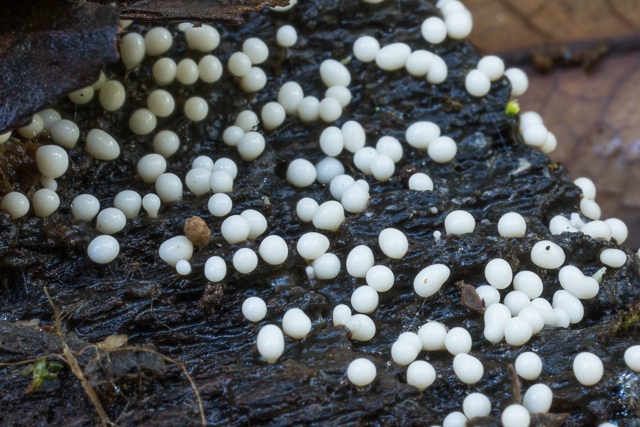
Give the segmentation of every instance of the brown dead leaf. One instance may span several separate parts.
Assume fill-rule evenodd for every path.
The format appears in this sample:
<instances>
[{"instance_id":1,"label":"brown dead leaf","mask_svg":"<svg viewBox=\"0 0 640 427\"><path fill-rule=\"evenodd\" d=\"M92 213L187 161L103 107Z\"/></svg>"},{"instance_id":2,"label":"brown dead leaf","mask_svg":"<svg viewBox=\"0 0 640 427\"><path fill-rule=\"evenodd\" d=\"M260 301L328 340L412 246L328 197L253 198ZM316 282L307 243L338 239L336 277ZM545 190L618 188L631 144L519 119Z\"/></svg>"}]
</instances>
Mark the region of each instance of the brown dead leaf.
<instances>
[{"instance_id":1,"label":"brown dead leaf","mask_svg":"<svg viewBox=\"0 0 640 427\"><path fill-rule=\"evenodd\" d=\"M517 0L466 0L465 4L473 14L474 28L470 39L481 50L489 52L498 52L525 51L548 44L580 44L605 40L614 41L618 44L622 44L624 40L636 39L640 28L640 4L634 1L620 0L534 0L525 2Z\"/></svg>"},{"instance_id":2,"label":"brown dead leaf","mask_svg":"<svg viewBox=\"0 0 640 427\"><path fill-rule=\"evenodd\" d=\"M464 283L464 281L456 282L456 286L460 289L461 295L461 304L466 308L473 311L480 313L485 313L485 305L483 300L481 299L476 290L473 286Z\"/></svg>"},{"instance_id":3,"label":"brown dead leaf","mask_svg":"<svg viewBox=\"0 0 640 427\"><path fill-rule=\"evenodd\" d=\"M45 106L52 104L56 99L77 89L91 84L98 79L100 70L106 64L117 60L116 36L119 26L118 14L111 8L93 3L75 3L62 0L4 0L0 19L0 115L0 132L29 123L33 114Z\"/></svg>"},{"instance_id":4,"label":"brown dead leaf","mask_svg":"<svg viewBox=\"0 0 640 427\"><path fill-rule=\"evenodd\" d=\"M134 19L152 21L195 21L199 22L216 21L231 24L239 24L243 22L242 14L276 6L285 6L289 4L289 0L238 0L234 1L216 0L203 0L199 1L185 0L128 0L115 2L120 13L122 19Z\"/></svg>"}]
</instances>

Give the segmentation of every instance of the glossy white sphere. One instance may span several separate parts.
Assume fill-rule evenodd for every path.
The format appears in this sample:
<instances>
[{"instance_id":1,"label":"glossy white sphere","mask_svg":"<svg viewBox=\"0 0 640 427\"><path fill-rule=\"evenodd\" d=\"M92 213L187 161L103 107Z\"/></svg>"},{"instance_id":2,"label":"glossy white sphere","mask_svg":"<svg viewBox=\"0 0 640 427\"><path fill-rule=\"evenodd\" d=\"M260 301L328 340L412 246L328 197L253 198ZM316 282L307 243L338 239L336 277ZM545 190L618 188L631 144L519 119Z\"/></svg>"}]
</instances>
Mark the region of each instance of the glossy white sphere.
<instances>
[{"instance_id":1,"label":"glossy white sphere","mask_svg":"<svg viewBox=\"0 0 640 427\"><path fill-rule=\"evenodd\" d=\"M250 225L247 219L239 215L232 215L224 220L221 226L221 234L229 244L234 244L243 242L247 240L250 232Z\"/></svg>"},{"instance_id":2,"label":"glossy white sphere","mask_svg":"<svg viewBox=\"0 0 640 427\"><path fill-rule=\"evenodd\" d=\"M231 211L233 204L231 198L227 194L221 193L217 193L210 197L208 204L208 209L211 214L217 217L222 217L227 215Z\"/></svg>"},{"instance_id":3,"label":"glossy white sphere","mask_svg":"<svg viewBox=\"0 0 640 427\"><path fill-rule=\"evenodd\" d=\"M475 220L473 216L468 212L463 210L454 210L447 215L445 219L445 229L448 234L465 234L473 232L475 228Z\"/></svg>"},{"instance_id":4,"label":"glossy white sphere","mask_svg":"<svg viewBox=\"0 0 640 427\"><path fill-rule=\"evenodd\" d=\"M257 338L257 347L260 354L268 363L273 364L278 360L284 351L284 336L280 328L274 325L266 325L259 331Z\"/></svg>"},{"instance_id":5,"label":"glossy white sphere","mask_svg":"<svg viewBox=\"0 0 640 427\"><path fill-rule=\"evenodd\" d=\"M260 244L259 249L259 253L261 257L267 264L274 265L280 265L288 258L288 247L286 242L282 237L274 235L266 237Z\"/></svg>"},{"instance_id":6,"label":"glossy white sphere","mask_svg":"<svg viewBox=\"0 0 640 427\"><path fill-rule=\"evenodd\" d=\"M27 214L30 206L29 201L25 195L21 193L17 192L9 192L2 198L2 202L0 204L0 209L7 211L11 215L12 219L16 219L21 217Z\"/></svg>"},{"instance_id":7,"label":"glossy white sphere","mask_svg":"<svg viewBox=\"0 0 640 427\"><path fill-rule=\"evenodd\" d=\"M252 272L256 267L258 262L258 258L255 252L248 248L242 248L234 253L232 260L233 265L236 270L237 271L242 274L247 274Z\"/></svg>"},{"instance_id":8,"label":"glossy white sphere","mask_svg":"<svg viewBox=\"0 0 640 427\"><path fill-rule=\"evenodd\" d=\"M119 244L116 239L108 235L102 235L93 239L89 244L87 251L89 258L94 262L98 264L106 264L112 262L118 256L120 248Z\"/></svg>"},{"instance_id":9,"label":"glossy white sphere","mask_svg":"<svg viewBox=\"0 0 640 427\"><path fill-rule=\"evenodd\" d=\"M347 271L351 276L359 278L364 278L369 269L373 267L374 263L374 257L373 253L369 247L365 245L359 245L350 251L347 257L346 264Z\"/></svg>"},{"instance_id":10,"label":"glossy white sphere","mask_svg":"<svg viewBox=\"0 0 640 427\"><path fill-rule=\"evenodd\" d=\"M375 365L367 359L363 358L359 358L350 363L347 369L347 377L351 383L359 387L363 387L368 385L375 380L377 373Z\"/></svg>"},{"instance_id":11,"label":"glossy white sphere","mask_svg":"<svg viewBox=\"0 0 640 427\"><path fill-rule=\"evenodd\" d=\"M227 268L226 263L220 256L214 256L207 259L204 269L205 276L209 281L214 282L218 282L222 281L225 277L227 272Z\"/></svg>"}]
</instances>

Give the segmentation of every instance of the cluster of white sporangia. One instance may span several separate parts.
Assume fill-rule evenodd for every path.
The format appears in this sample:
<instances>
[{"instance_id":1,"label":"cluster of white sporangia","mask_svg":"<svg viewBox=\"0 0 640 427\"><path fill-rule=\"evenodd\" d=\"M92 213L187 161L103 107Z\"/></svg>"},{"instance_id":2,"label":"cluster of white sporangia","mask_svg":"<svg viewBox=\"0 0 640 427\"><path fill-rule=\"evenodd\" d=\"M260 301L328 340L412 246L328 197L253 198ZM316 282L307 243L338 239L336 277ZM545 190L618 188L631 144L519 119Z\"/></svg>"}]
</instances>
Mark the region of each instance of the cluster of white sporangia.
<instances>
[{"instance_id":1,"label":"cluster of white sporangia","mask_svg":"<svg viewBox=\"0 0 640 427\"><path fill-rule=\"evenodd\" d=\"M563 249L551 241L541 240L531 250L531 261L541 269L559 269L560 289L549 302L541 296L545 284L535 272L523 270L515 274L507 260L493 259L485 267L486 284L476 289L486 306L484 336L489 342L523 346L545 326L567 327L582 320L584 309L581 301L596 297L604 268L593 277L585 276L577 267L566 264ZM357 214L366 210L369 199L369 182L347 175L342 161L335 158L345 151L353 154L353 164L363 174L383 183L393 176L403 155L403 144L391 136L382 136L374 146L367 146L365 130L357 121L346 121L341 127L327 126L318 137L319 149L327 156L315 165L303 158L292 160L285 177L293 187L307 187L317 182L328 187L333 200L320 204L310 197L301 198L296 206L297 218L321 231L338 231L346 213ZM102 209L96 196L80 193L71 203L74 219L91 221L97 214L96 229L103 234L90 243L87 254L95 263L107 264L119 254L119 243L112 235L124 230L127 220L138 216L142 206L150 219L158 216L162 204L181 199L184 191L181 178L167 171L167 161L180 147L180 137L172 130L162 130L153 137L153 152L139 159L137 170L144 182L155 186L155 192L142 196L128 189L115 195L112 207ZM283 83L276 101L265 103L259 116L249 109L238 114L234 124L224 129L223 142L237 148L242 161L252 161L264 152L266 141L258 126L274 131L291 115L303 122L335 123L351 100L349 69L341 62L330 58L321 64L318 72L327 89L323 99L304 94L298 82ZM437 379L434 367L425 360L416 360L422 351L449 351L455 373L464 384L474 385L485 373L481 361L471 355L472 338L468 331L429 320L416 332L403 332L389 351L394 362L407 366L407 382L423 391ZM207 207L213 216L224 218L219 232L230 245L257 239L267 230L267 219L254 209L233 214L232 194L238 169L232 159L198 156L183 181L195 196L211 195ZM55 179L65 175L69 162L67 151L75 149L81 132L77 125L50 108L35 115L31 124L17 131L24 138L34 138L44 131L55 144L40 146L35 157L42 176L42 187L30 197L36 216L49 217L60 205ZM353 292L350 304L338 304L333 311L333 324L348 327L352 340L369 341L376 335L376 325L369 315L378 307L378 294L390 290L396 281L391 268L375 264L372 249L362 244L351 250L346 259L346 273L367 282ZM198 63L188 58L176 64L171 58L158 58L151 71L158 87L177 81L182 84L215 83L223 76L224 65L211 53L221 43L218 31L209 25L196 26L180 24L189 49L205 53ZM352 54L363 63L373 63L385 72L405 68L410 75L436 85L445 81L449 72L443 59L426 50L415 50L401 42L382 47L372 36L362 36L355 41ZM581 214L592 221L585 223L578 213L551 219L550 233L581 232L597 239L614 240L620 245L627 237L627 227L618 219L600 220L600 210L595 201L595 186L585 177L574 181L582 190ZM269 47L259 38L250 38L229 59L226 68L245 92L260 91L268 78L259 66L269 57ZM284 335L301 340L312 330L312 319L295 307L284 314L282 326L264 325L257 336L257 350L270 363L275 363L285 350ZM427 17L420 30L426 42L433 44L466 37L472 28L471 14L458 0L441 0L437 4L445 18ZM342 270L339 257L327 251L331 242L320 232L308 232L296 242L297 253L307 262L306 273L310 279L331 280ZM504 62L495 56L486 56L466 76L464 84L469 94L478 97L488 94L492 83L504 75L511 81L513 97L524 93L529 83L520 69L504 70ZM155 27L143 35L128 32L122 39L121 58L126 69L136 68L145 56L160 56L171 48L174 36L165 28ZM411 124L405 131L406 144L426 152L433 161L444 164L456 157L456 142L441 133L437 124L425 121ZM146 108L137 109L128 120L132 133L145 136L156 130L157 118L173 115L176 104L171 93L158 88L148 94ZM503 409L502 421L505 426L528 426L531 413L549 411L553 395L549 387L541 383L530 386L521 405L515 404ZM128 98L122 83L101 76L98 83L69 95L72 102L85 105L98 92L100 104L108 112L119 110ZM190 274L193 244L186 236L176 236L161 244L158 255L181 275ZM525 142L547 153L555 149L556 141L535 112L523 113L519 127ZM414 291L424 299L436 294L451 276L449 266L437 264L424 267L414 278ZM450 413L443 421L444 427L461 426L470 418L490 414L491 401L481 393L471 393L462 402L463 411ZM92 129L87 134L84 149L97 160L115 160L121 152L117 141L102 129ZM595 354L581 352L572 363L576 379L584 385L595 385L603 376L603 364ZM380 233L378 243L383 253L390 259L402 259L410 247L404 232L389 227ZM265 264L279 265L289 257L288 243L281 236L269 235L260 241L258 252ZM376 366L364 357L351 362L346 375L355 386L365 387L375 380ZM509 212L497 222L498 233L502 238L517 239L526 235L526 221L519 213ZM444 231L448 234L472 233L476 227L473 215L459 209L446 215ZM543 369L541 358L532 352L524 352L514 361L517 374L530 381L537 380ZM253 248L240 248L233 256L233 268L242 275L252 272L260 261ZM24 195L13 191L3 198L1 205L16 220L29 212L29 199ZM261 322L268 312L264 300L250 296L241 307L244 315L250 322ZM208 103L200 97L192 97L183 104L183 114L192 121L202 121L208 114ZM228 271L224 259L214 255L207 260L204 273L209 281L223 281ZM627 262L627 254L619 249L603 249L600 258L604 265L617 269ZM416 191L434 191L433 181L421 171L410 177L407 188ZM297 42L297 32L290 24L279 28L276 38L280 46L289 47ZM632 370L640 372L640 345L626 351L625 361ZM0 136L0 143L8 140L12 132ZM501 301L501 292L514 285Z\"/></svg>"}]
</instances>

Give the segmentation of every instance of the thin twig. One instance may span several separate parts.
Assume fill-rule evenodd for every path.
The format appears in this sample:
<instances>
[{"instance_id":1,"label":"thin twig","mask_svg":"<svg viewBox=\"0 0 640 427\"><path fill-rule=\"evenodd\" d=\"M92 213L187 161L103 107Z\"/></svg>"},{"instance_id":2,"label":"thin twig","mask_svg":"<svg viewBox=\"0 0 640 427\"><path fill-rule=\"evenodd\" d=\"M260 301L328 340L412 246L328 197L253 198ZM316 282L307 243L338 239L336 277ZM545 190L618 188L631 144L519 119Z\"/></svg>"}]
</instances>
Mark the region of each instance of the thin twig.
<instances>
[{"instance_id":1,"label":"thin twig","mask_svg":"<svg viewBox=\"0 0 640 427\"><path fill-rule=\"evenodd\" d=\"M80 381L83 388L98 412L102 426L105 427L111 423L95 391L88 385L83 373L76 359L73 355L68 346L65 339L60 320L60 313L50 297L47 287L44 287L44 291L54 312L56 328L56 332L60 340L65 358L73 373Z\"/></svg>"}]
</instances>

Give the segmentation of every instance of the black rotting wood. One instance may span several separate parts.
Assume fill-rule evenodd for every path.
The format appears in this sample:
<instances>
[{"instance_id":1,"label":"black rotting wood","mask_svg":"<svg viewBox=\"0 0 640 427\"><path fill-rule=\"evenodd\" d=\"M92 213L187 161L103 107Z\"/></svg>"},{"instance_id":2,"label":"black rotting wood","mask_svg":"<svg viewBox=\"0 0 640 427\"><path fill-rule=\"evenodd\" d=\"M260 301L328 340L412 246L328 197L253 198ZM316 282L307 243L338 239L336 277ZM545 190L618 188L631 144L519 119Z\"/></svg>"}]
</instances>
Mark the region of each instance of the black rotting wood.
<instances>
[{"instance_id":1,"label":"black rotting wood","mask_svg":"<svg viewBox=\"0 0 640 427\"><path fill-rule=\"evenodd\" d=\"M210 107L208 119L197 124L186 121L180 112L159 121L158 128L178 130L183 145L169 160L169 171L184 177L196 155L233 158L240 165L233 192L234 214L249 208L263 212L269 224L266 234L280 234L289 244L290 256L281 267L262 264L251 274L239 275L231 267L223 284L208 283L202 271L208 256L219 255L230 265L233 252L242 246L257 249L261 240L229 246L218 233L222 220L207 212L207 197L198 198L187 192L182 200L163 207L157 220L141 215L116 236L121 244L121 255L109 266L96 265L86 258L86 245L97 234L92 224L73 222L69 202L83 191L96 195L107 208L117 192L129 188L145 195L154 189L135 175L137 159L151 151L151 137L135 137L128 129L129 113L145 104L146 94L156 88L150 75L151 58L124 77L121 64L106 69L107 76L123 81L130 96L121 112L105 114L98 103L77 107L64 100L57 107L65 117L76 117L84 135L95 126L108 131L121 143L122 155L113 162L94 161L84 150L72 150L69 172L58 181L62 207L46 220L29 215L13 222L8 215L0 214L1 362L17 362L57 353L56 337L49 333L54 315L42 289L44 284L63 313L63 324L75 351L116 334L128 335L128 345L148 346L186 365L200 391L208 425L439 425L447 414L459 409L469 391L485 392L493 406L491 416L476 425L499 425L499 414L514 398L509 366L521 351L536 351L545 363L540 381L554 389L553 415L533 418L539 425L558 424L568 415L566 426L591 426L607 420L631 422L637 418L638 377L621 360L625 349L640 339L634 307L640 285L638 258L630 251L625 267L606 270L598 297L585 303L585 321L568 329L547 326L523 348L488 343L483 336L483 314L464 308L457 280L474 287L484 284L484 267L491 258L502 257L515 267L539 272L546 286L542 297L549 299L558 288L557 271L538 269L530 260L530 248L543 237L555 241L587 275L600 269L600 250L616 245L575 233L551 236L547 226L553 215L578 211L580 193L563 168L513 135L518 119L504 115L510 91L506 78L494 83L488 96L476 100L464 91L464 74L475 67L480 56L470 44L450 41L438 46L427 46L418 31L423 19L437 12L432 4L415 0L366 5L356 0L302 2L287 14L259 13L246 16L245 26L220 29L223 42L214 53L224 63L248 36L262 37L272 50L264 67L270 77L265 89L248 97L228 75L214 85L170 86L179 107L192 94L206 98ZM407 170L383 184L370 180L372 200L364 214L350 215L336 234L327 233L344 270L334 281L307 280L304 260L295 252L295 241L314 226L300 223L295 214L296 202L305 195L324 202L332 197L322 184L301 190L288 185L281 172L296 157L319 161L318 137L326 124L303 124L291 117L275 132L265 132L267 150L251 164L240 161L236 149L225 146L220 135L242 109L260 110L286 81L295 80L309 94L322 98L325 90L316 69L324 58L348 59L356 37L372 34L384 45L396 40L433 51L447 60L450 77L438 87L400 71L389 74L351 58L352 101L337 124L356 119L365 127L369 146L384 134L404 140L404 129L417 120L433 121L459 144L455 160L441 166L407 145L396 174L407 164L433 178L435 191L417 192L406 189ZM134 376L102 366L112 384L100 397L111 420L120 425L196 425L200 420L194 393L179 368L154 365L146 370L137 354L131 352L132 361L119 360L120 366L131 366ZM390 348L400 332L416 329L428 319L467 328L474 339L472 352L484 364L484 377L472 388L460 382L452 371L452 356L446 352L423 353L439 374L434 384L423 392L406 384L406 369L391 362ZM66 370L40 387L41 392L23 394L31 379L15 366L3 368L0 393L4 425L95 424L98 418L77 379ZM366 344L349 340L347 329L331 324L333 306L349 302L352 291L365 280L348 277L343 266L349 250L360 243L373 248L377 263L390 266L398 278L373 315L378 334ZM210 244L194 251L192 274L183 278L158 258L158 246L168 238L181 234L185 220L197 214L213 229ZM254 342L260 326L280 322L287 309L301 307L314 322L310 335L302 341L287 339L284 355L271 366L259 356ZM431 263L448 264L453 274L440 292L424 301L412 289L414 274ZM574 378L571 366L576 353L590 350L604 360L606 374L596 386L583 387ZM389 226L403 230L410 242L409 254L401 260L387 260L377 246L378 233ZM445 214L456 209L467 209L477 221L475 233L434 239L434 231L444 231ZM369 357L379 369L373 384L360 391L346 380L346 367L356 357ZM527 219L528 235L522 239L507 239L497 236L497 220L508 211L518 211ZM241 317L241 303L250 295L261 296L269 307L267 318L255 326ZM286 22L298 28L299 42L288 50L275 46L275 31ZM185 43L174 26L176 40L169 56L200 58L193 52L184 53ZM38 319L46 330L33 337L33 325L16 322ZM77 359L84 368L98 352L88 349ZM357 174L349 155L339 156L350 174ZM523 394L532 383L520 380ZM146 31L136 23L129 30ZM453 112L444 105L460 106ZM111 363L106 355L99 363Z\"/></svg>"}]
</instances>

